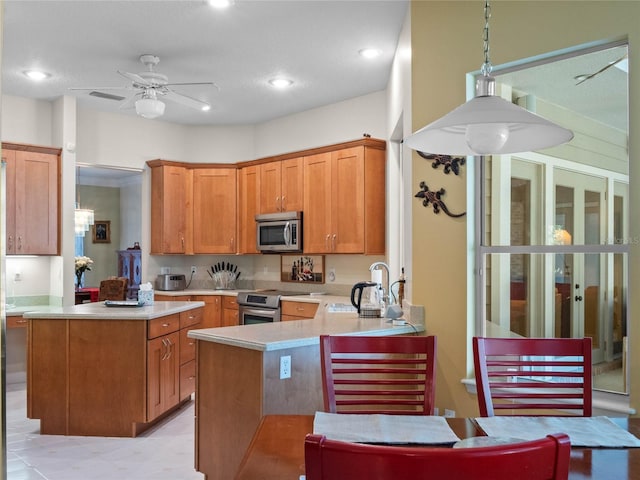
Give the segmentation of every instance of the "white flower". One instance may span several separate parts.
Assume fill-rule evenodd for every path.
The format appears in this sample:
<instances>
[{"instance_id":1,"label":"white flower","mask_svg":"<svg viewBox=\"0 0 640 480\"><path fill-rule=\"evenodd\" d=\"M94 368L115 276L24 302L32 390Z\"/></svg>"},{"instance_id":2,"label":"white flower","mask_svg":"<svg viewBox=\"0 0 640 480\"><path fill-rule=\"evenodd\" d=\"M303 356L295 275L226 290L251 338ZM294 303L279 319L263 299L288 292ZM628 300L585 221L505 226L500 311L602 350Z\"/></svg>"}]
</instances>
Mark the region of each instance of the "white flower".
<instances>
[{"instance_id":1,"label":"white flower","mask_svg":"<svg viewBox=\"0 0 640 480\"><path fill-rule=\"evenodd\" d=\"M87 270L91 270L91 265L94 263L92 259L88 257L84 256L77 256L79 257L75 257L75 271L81 273Z\"/></svg>"}]
</instances>

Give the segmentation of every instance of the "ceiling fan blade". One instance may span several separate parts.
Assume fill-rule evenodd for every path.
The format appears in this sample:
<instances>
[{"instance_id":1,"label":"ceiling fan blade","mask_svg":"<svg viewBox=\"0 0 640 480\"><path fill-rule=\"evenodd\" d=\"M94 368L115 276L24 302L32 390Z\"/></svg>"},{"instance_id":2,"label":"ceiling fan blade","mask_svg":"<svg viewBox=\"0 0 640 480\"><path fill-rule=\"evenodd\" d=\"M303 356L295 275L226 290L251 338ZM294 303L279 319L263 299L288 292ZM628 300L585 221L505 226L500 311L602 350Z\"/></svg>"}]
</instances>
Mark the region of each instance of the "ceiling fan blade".
<instances>
[{"instance_id":1,"label":"ceiling fan blade","mask_svg":"<svg viewBox=\"0 0 640 480\"><path fill-rule=\"evenodd\" d=\"M94 90L98 91L103 90L126 90L132 88L128 86L122 86L120 87L69 87L68 90L78 91L89 90Z\"/></svg>"},{"instance_id":2,"label":"ceiling fan blade","mask_svg":"<svg viewBox=\"0 0 640 480\"><path fill-rule=\"evenodd\" d=\"M163 86L186 86L205 85L209 85L215 87L219 92L220 88L216 83L212 82L186 82L184 83L168 83Z\"/></svg>"},{"instance_id":3,"label":"ceiling fan blade","mask_svg":"<svg viewBox=\"0 0 640 480\"><path fill-rule=\"evenodd\" d=\"M625 54L624 56L606 65L597 71L591 74L587 75L578 82L575 84L578 85L602 73L608 69L614 66L628 57Z\"/></svg>"},{"instance_id":4,"label":"ceiling fan blade","mask_svg":"<svg viewBox=\"0 0 640 480\"><path fill-rule=\"evenodd\" d=\"M143 86L147 86L151 87L153 85L152 84L139 75L134 73L129 72L125 72L118 70L117 72L121 75L135 83Z\"/></svg>"},{"instance_id":5,"label":"ceiling fan blade","mask_svg":"<svg viewBox=\"0 0 640 480\"><path fill-rule=\"evenodd\" d=\"M195 109L202 110L207 110L210 108L209 104L200 100L184 95L185 94L180 94L168 89L162 94L166 99Z\"/></svg>"}]
</instances>

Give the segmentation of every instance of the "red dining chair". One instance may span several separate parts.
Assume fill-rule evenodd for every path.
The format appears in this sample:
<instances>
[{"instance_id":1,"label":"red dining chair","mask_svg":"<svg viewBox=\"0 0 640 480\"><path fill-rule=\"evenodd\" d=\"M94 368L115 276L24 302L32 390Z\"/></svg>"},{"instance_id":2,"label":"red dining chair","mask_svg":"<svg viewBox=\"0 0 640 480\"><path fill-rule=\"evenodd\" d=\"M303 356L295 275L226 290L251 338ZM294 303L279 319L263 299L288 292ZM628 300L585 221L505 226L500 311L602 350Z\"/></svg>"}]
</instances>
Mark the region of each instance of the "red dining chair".
<instances>
[{"instance_id":1,"label":"red dining chair","mask_svg":"<svg viewBox=\"0 0 640 480\"><path fill-rule=\"evenodd\" d=\"M570 438L565 434L559 433L535 440L495 446L468 448L408 447L359 444L328 439L322 435L308 434L305 440L305 460L306 480L346 480L365 479L388 480L453 480L462 479L485 480L564 480L568 478L570 455Z\"/></svg>"},{"instance_id":2,"label":"red dining chair","mask_svg":"<svg viewBox=\"0 0 640 480\"><path fill-rule=\"evenodd\" d=\"M320 339L321 367L325 411L332 413L402 414L411 415L432 415L434 411L436 351L436 338L431 336L334 336L322 335Z\"/></svg>"},{"instance_id":3,"label":"red dining chair","mask_svg":"<svg viewBox=\"0 0 640 480\"><path fill-rule=\"evenodd\" d=\"M497 415L497 411L504 415L569 415L592 416L592 343L591 338L574 339L570 338L493 338L473 337L473 347L475 374L480 414L484 417Z\"/></svg>"}]
</instances>

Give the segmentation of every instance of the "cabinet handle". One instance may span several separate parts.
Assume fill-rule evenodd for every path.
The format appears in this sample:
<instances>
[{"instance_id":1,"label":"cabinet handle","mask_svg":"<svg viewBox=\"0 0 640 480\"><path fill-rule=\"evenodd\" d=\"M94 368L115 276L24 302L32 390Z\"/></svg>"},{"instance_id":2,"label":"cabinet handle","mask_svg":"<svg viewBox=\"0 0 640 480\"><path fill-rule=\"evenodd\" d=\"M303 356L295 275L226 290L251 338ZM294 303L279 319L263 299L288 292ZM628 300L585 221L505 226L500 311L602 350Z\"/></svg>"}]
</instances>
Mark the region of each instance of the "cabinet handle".
<instances>
[{"instance_id":1,"label":"cabinet handle","mask_svg":"<svg viewBox=\"0 0 640 480\"><path fill-rule=\"evenodd\" d=\"M297 307L296 310L299 311L303 311L306 309L303 307Z\"/></svg>"},{"instance_id":2,"label":"cabinet handle","mask_svg":"<svg viewBox=\"0 0 640 480\"><path fill-rule=\"evenodd\" d=\"M22 237L20 236L18 236L18 239L17 250L20 251L22 250Z\"/></svg>"},{"instance_id":3,"label":"cabinet handle","mask_svg":"<svg viewBox=\"0 0 640 480\"><path fill-rule=\"evenodd\" d=\"M276 211L280 211L282 210L281 205L280 197L276 195L275 202Z\"/></svg>"},{"instance_id":4,"label":"cabinet handle","mask_svg":"<svg viewBox=\"0 0 640 480\"><path fill-rule=\"evenodd\" d=\"M328 250L329 248L329 243L330 235L329 233L326 237L325 242L325 250Z\"/></svg>"},{"instance_id":5,"label":"cabinet handle","mask_svg":"<svg viewBox=\"0 0 640 480\"><path fill-rule=\"evenodd\" d=\"M27 320L23 318L16 320L16 323L19 324L27 323Z\"/></svg>"},{"instance_id":6,"label":"cabinet handle","mask_svg":"<svg viewBox=\"0 0 640 480\"><path fill-rule=\"evenodd\" d=\"M9 251L13 250L13 237L10 235L9 234L8 241L8 249Z\"/></svg>"},{"instance_id":7,"label":"cabinet handle","mask_svg":"<svg viewBox=\"0 0 640 480\"><path fill-rule=\"evenodd\" d=\"M165 328L170 326L170 323L164 323L163 322L162 327L166 327Z\"/></svg>"},{"instance_id":8,"label":"cabinet handle","mask_svg":"<svg viewBox=\"0 0 640 480\"><path fill-rule=\"evenodd\" d=\"M166 358L166 360L170 359L172 355L173 345L173 344L168 338L167 340L167 344L168 352Z\"/></svg>"},{"instance_id":9,"label":"cabinet handle","mask_svg":"<svg viewBox=\"0 0 640 480\"><path fill-rule=\"evenodd\" d=\"M333 234L332 239L332 246L331 250L334 251L335 251L336 247L336 234Z\"/></svg>"},{"instance_id":10,"label":"cabinet handle","mask_svg":"<svg viewBox=\"0 0 640 480\"><path fill-rule=\"evenodd\" d=\"M161 361L163 361L167 359L168 358L167 353L168 355L167 348L168 348L167 344L167 340L163 338L162 340L163 348L164 346L161 358Z\"/></svg>"},{"instance_id":11,"label":"cabinet handle","mask_svg":"<svg viewBox=\"0 0 640 480\"><path fill-rule=\"evenodd\" d=\"M193 376L189 376L188 379L190 380L194 380L196 378L195 375L191 375Z\"/></svg>"},{"instance_id":12,"label":"cabinet handle","mask_svg":"<svg viewBox=\"0 0 640 480\"><path fill-rule=\"evenodd\" d=\"M190 342L189 341L188 346L192 346L195 345L195 342Z\"/></svg>"},{"instance_id":13,"label":"cabinet handle","mask_svg":"<svg viewBox=\"0 0 640 480\"><path fill-rule=\"evenodd\" d=\"M230 242L230 246L231 250L234 250L234 237L231 237Z\"/></svg>"}]
</instances>

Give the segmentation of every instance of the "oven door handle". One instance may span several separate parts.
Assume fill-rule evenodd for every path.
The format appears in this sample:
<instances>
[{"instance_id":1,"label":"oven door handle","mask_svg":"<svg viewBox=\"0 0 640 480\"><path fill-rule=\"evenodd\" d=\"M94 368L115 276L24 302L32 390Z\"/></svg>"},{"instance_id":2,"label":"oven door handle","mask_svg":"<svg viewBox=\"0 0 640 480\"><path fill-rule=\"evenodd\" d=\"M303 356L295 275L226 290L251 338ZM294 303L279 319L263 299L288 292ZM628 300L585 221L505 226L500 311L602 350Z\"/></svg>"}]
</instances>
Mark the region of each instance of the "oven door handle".
<instances>
[{"instance_id":1,"label":"oven door handle","mask_svg":"<svg viewBox=\"0 0 640 480\"><path fill-rule=\"evenodd\" d=\"M263 316L274 317L276 311L275 309L271 310L263 310L252 308L244 308L243 311L244 314L265 315Z\"/></svg>"}]
</instances>

